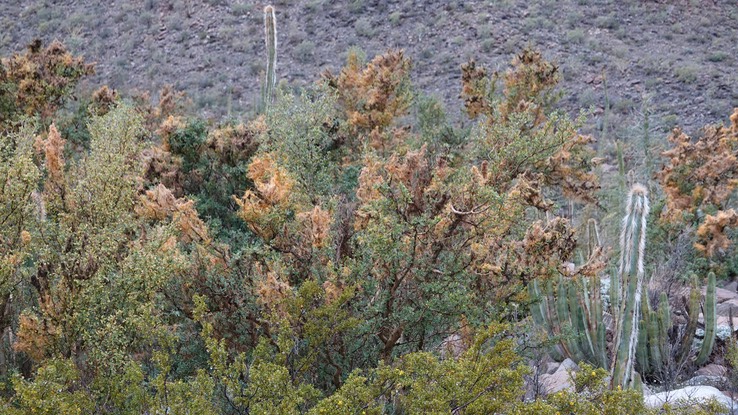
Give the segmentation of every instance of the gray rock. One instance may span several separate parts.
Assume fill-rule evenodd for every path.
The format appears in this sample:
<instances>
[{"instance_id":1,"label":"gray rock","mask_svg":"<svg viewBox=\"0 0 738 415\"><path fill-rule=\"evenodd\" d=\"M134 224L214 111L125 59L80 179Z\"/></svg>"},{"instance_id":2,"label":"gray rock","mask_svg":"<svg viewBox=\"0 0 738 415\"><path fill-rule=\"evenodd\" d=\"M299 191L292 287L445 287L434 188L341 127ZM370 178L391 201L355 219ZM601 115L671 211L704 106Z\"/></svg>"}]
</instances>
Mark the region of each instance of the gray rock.
<instances>
[{"instance_id":1,"label":"gray rock","mask_svg":"<svg viewBox=\"0 0 738 415\"><path fill-rule=\"evenodd\" d=\"M440 354L442 359L448 358L452 358L457 359L466 349L466 347L461 336L458 334L452 334L443 340L440 345Z\"/></svg>"},{"instance_id":2,"label":"gray rock","mask_svg":"<svg viewBox=\"0 0 738 415\"><path fill-rule=\"evenodd\" d=\"M727 367L713 363L711 363L699 369L695 372L695 376L718 376L723 377L727 375Z\"/></svg>"},{"instance_id":3,"label":"gray rock","mask_svg":"<svg viewBox=\"0 0 738 415\"><path fill-rule=\"evenodd\" d=\"M732 298L720 303L716 307L716 314L719 316L723 316L727 317L732 314L734 317L738 317L738 298Z\"/></svg>"},{"instance_id":4,"label":"gray rock","mask_svg":"<svg viewBox=\"0 0 738 415\"><path fill-rule=\"evenodd\" d=\"M709 386L689 386L684 388L653 394L648 396L644 396L644 401L647 406L654 409L661 408L666 403L677 406L695 404L693 403L707 401L711 399L715 399L729 410L727 413L733 414L738 405L732 400L715 387Z\"/></svg>"},{"instance_id":5,"label":"gray rock","mask_svg":"<svg viewBox=\"0 0 738 415\"><path fill-rule=\"evenodd\" d=\"M724 302L732 300L738 300L738 292L728 289L724 288L716 287L716 299L718 304L724 303ZM705 295L706 287L702 287L702 294Z\"/></svg>"},{"instance_id":6,"label":"gray rock","mask_svg":"<svg viewBox=\"0 0 738 415\"><path fill-rule=\"evenodd\" d=\"M544 395L548 395L554 393L564 390L574 391L574 386L571 377L571 373L579 370L577 364L570 359L566 358L558 367L554 373L550 374L543 374L540 378L541 388Z\"/></svg>"},{"instance_id":7,"label":"gray rock","mask_svg":"<svg viewBox=\"0 0 738 415\"><path fill-rule=\"evenodd\" d=\"M733 281L729 283L724 287L721 287L724 289L728 291L730 291L734 293L738 293L738 281Z\"/></svg>"},{"instance_id":8,"label":"gray rock","mask_svg":"<svg viewBox=\"0 0 738 415\"><path fill-rule=\"evenodd\" d=\"M728 325L718 325L716 328L716 334L715 334L717 338L723 341L731 337L731 327ZM734 327L738 327L738 326L734 325Z\"/></svg>"},{"instance_id":9,"label":"gray rock","mask_svg":"<svg viewBox=\"0 0 738 415\"><path fill-rule=\"evenodd\" d=\"M722 387L726 385L728 380L725 376L710 375L697 375L680 385L684 387L689 386L712 386L718 388Z\"/></svg>"},{"instance_id":10,"label":"gray rock","mask_svg":"<svg viewBox=\"0 0 738 415\"><path fill-rule=\"evenodd\" d=\"M554 374L559 367L560 365L560 363L556 362L550 362L546 365L546 369L545 373L549 375Z\"/></svg>"}]
</instances>

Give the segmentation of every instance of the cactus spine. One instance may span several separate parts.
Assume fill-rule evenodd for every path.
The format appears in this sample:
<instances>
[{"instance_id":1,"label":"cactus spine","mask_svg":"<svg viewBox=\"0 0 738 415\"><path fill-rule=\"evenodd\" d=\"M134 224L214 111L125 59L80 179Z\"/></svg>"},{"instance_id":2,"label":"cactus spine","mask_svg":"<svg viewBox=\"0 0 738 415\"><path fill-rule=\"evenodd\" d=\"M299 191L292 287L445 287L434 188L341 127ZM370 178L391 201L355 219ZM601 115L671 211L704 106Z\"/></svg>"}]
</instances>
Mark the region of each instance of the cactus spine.
<instances>
[{"instance_id":1,"label":"cactus spine","mask_svg":"<svg viewBox=\"0 0 738 415\"><path fill-rule=\"evenodd\" d=\"M629 193L626 208L626 214L623 220L620 241L621 250L618 277L621 289L626 291L627 295L622 295L620 303L612 303L613 314L616 318L615 343L611 365L612 381L612 386L628 387L633 380L634 364L636 357L636 349L638 341L641 305L645 280L644 258L646 231L646 222L649 210L648 192L646 188L639 184L634 184Z\"/></svg>"},{"instance_id":2,"label":"cactus spine","mask_svg":"<svg viewBox=\"0 0 738 415\"><path fill-rule=\"evenodd\" d=\"M705 333L701 349L695 361L696 365L702 365L707 362L707 360L711 354L715 339L716 323L716 278L714 273L710 272L708 276L708 283L706 291L705 304L703 315L704 315Z\"/></svg>"},{"instance_id":3,"label":"cactus spine","mask_svg":"<svg viewBox=\"0 0 738 415\"><path fill-rule=\"evenodd\" d=\"M264 93L263 100L265 110L267 110L273 99L274 90L276 86L276 57L277 41L275 8L270 5L265 7L264 12L265 38L266 42L267 60L264 88Z\"/></svg>"}]
</instances>

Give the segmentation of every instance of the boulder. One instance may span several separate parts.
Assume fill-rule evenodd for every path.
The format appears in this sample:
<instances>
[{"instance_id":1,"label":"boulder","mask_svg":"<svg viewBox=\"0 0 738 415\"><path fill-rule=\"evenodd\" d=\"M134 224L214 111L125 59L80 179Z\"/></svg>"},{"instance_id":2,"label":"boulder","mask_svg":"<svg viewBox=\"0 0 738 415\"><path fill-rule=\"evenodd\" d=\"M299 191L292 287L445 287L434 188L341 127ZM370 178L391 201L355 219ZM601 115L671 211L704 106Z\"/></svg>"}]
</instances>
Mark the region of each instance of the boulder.
<instances>
[{"instance_id":1,"label":"boulder","mask_svg":"<svg viewBox=\"0 0 738 415\"><path fill-rule=\"evenodd\" d=\"M696 375L684 383L680 384L680 387L695 386L710 386L718 388L722 388L727 384L728 380L725 376L707 375Z\"/></svg>"},{"instance_id":2,"label":"boulder","mask_svg":"<svg viewBox=\"0 0 738 415\"><path fill-rule=\"evenodd\" d=\"M732 281L722 288L728 291L735 292L733 293L738 293L738 281Z\"/></svg>"},{"instance_id":3,"label":"boulder","mask_svg":"<svg viewBox=\"0 0 738 415\"><path fill-rule=\"evenodd\" d=\"M731 315L738 318L738 298L733 298L728 300L718 303L716 307L716 314L719 316L726 316L726 317Z\"/></svg>"},{"instance_id":4,"label":"boulder","mask_svg":"<svg viewBox=\"0 0 738 415\"><path fill-rule=\"evenodd\" d=\"M703 402L712 399L716 400L727 408L731 414L738 406L735 402L716 388L711 386L689 386L687 387L665 392L657 393L644 397L644 401L647 407L656 409L661 408L666 403L673 405L677 405L683 404L687 405L697 402Z\"/></svg>"},{"instance_id":5,"label":"boulder","mask_svg":"<svg viewBox=\"0 0 738 415\"><path fill-rule=\"evenodd\" d=\"M722 341L724 341L729 338L730 338L732 334L731 327L730 325L726 325L718 323L718 324L716 328L716 337ZM733 327L738 327L738 325L734 324Z\"/></svg>"},{"instance_id":6,"label":"boulder","mask_svg":"<svg viewBox=\"0 0 738 415\"><path fill-rule=\"evenodd\" d=\"M699 369L695 372L695 376L716 376L725 377L727 374L727 368L724 366L712 363Z\"/></svg>"},{"instance_id":7,"label":"boulder","mask_svg":"<svg viewBox=\"0 0 738 415\"><path fill-rule=\"evenodd\" d=\"M566 358L558 367L553 374L543 374L540 378L541 390L544 395L548 395L554 393L564 390L574 391L574 385L571 376L571 372L578 371L579 369L578 365L570 359Z\"/></svg>"},{"instance_id":8,"label":"boulder","mask_svg":"<svg viewBox=\"0 0 738 415\"><path fill-rule=\"evenodd\" d=\"M556 372L560 365L560 363L556 362L550 362L546 365L546 369L545 373L549 375L553 374Z\"/></svg>"},{"instance_id":9,"label":"boulder","mask_svg":"<svg viewBox=\"0 0 738 415\"><path fill-rule=\"evenodd\" d=\"M738 299L738 292L728 289L724 288L716 287L716 299L718 304L720 304L727 301L734 300ZM706 291L706 287L702 287L702 295L704 296Z\"/></svg>"},{"instance_id":10,"label":"boulder","mask_svg":"<svg viewBox=\"0 0 738 415\"><path fill-rule=\"evenodd\" d=\"M466 346L464 342L462 337L458 334L452 334L443 340L440 345L440 354L442 359L449 358L457 358L461 356L466 350Z\"/></svg>"}]
</instances>

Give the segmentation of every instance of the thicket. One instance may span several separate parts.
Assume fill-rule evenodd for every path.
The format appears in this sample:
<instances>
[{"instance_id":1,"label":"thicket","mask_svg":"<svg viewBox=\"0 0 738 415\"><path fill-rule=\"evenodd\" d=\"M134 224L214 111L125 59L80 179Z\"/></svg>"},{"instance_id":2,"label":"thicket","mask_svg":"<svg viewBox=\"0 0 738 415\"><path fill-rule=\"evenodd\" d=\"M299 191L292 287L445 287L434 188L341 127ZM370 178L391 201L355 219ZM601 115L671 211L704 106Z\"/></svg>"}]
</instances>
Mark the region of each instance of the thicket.
<instances>
[{"instance_id":1,"label":"thicket","mask_svg":"<svg viewBox=\"0 0 738 415\"><path fill-rule=\"evenodd\" d=\"M411 63L401 51L390 51L367 62L354 52L338 75L327 73L313 86L297 92L279 91L263 112L248 121L213 126L182 109L183 97L167 88L154 100L147 96L125 99L106 87L71 104L75 84L93 69L56 42L46 48L36 42L26 51L0 61L0 329L2 335L0 407L5 414L154 413L292 414L540 413L613 414L648 413L638 390L609 386L607 370L586 364L574 376L576 390L524 401L528 362L568 333L556 332L546 339L527 316L533 283L566 287L562 281L600 280L609 262L604 243L589 249L582 230L585 212L602 212L592 137L577 133L585 118L572 118L555 108L559 70L536 51L523 50L505 71L491 75L472 61L462 67L463 101L472 127L465 130L448 121L438 101L415 94L409 79ZM732 230L737 218L729 203L735 184L738 112L729 127L711 127L696 144L677 131L659 179L665 196L652 220L658 240L650 249L668 250L669 241L691 231L695 241L693 272L712 270L722 277L732 273ZM691 408L689 413L712 413L716 408ZM638 323L639 306L628 311ZM638 278L648 296L647 279Z\"/></svg>"}]
</instances>

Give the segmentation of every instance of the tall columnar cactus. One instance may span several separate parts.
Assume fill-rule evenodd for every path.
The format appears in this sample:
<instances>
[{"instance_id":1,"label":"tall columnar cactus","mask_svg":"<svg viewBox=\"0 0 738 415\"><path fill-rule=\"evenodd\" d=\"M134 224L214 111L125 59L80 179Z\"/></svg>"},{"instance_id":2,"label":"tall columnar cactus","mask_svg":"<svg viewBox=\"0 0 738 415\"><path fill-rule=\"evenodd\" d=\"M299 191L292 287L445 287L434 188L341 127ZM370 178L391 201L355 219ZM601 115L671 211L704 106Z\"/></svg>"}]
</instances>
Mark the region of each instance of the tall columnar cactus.
<instances>
[{"instance_id":1,"label":"tall columnar cactus","mask_svg":"<svg viewBox=\"0 0 738 415\"><path fill-rule=\"evenodd\" d=\"M273 99L274 90L276 86L276 61L277 39L275 9L270 5L265 7L264 12L265 37L266 41L267 61L264 88L264 94L263 98L265 109L269 107Z\"/></svg>"},{"instance_id":2,"label":"tall columnar cactus","mask_svg":"<svg viewBox=\"0 0 738 415\"><path fill-rule=\"evenodd\" d=\"M611 362L612 386L628 387L633 379L634 365L636 358L636 350L638 341L641 305L645 283L645 276L644 257L646 237L646 222L649 211L648 190L640 184L634 184L629 193L626 206L626 214L623 220L620 241L621 254L619 263L618 278L622 292L619 303L612 303L612 308L615 319L615 345Z\"/></svg>"},{"instance_id":3,"label":"tall columnar cactus","mask_svg":"<svg viewBox=\"0 0 738 415\"><path fill-rule=\"evenodd\" d=\"M698 317L700 305L700 298L696 276L693 280L693 286L691 290L688 306L688 320L683 339L679 348L677 358L679 362L684 362L689 356L692 344L698 324Z\"/></svg>"},{"instance_id":4,"label":"tall columnar cactus","mask_svg":"<svg viewBox=\"0 0 738 415\"><path fill-rule=\"evenodd\" d=\"M639 370L642 375L662 373L664 364L669 359L670 353L670 349L668 346L668 332L671 327L671 315L666 294L662 293L659 300L658 310L652 310L646 294L642 302L642 317L640 322L639 339L637 346L637 361Z\"/></svg>"},{"instance_id":5,"label":"tall columnar cactus","mask_svg":"<svg viewBox=\"0 0 738 415\"><path fill-rule=\"evenodd\" d=\"M595 219L592 218L587 221L587 226L586 230L587 234L587 258L591 258L595 253L601 246L601 242L598 225Z\"/></svg>"},{"instance_id":6,"label":"tall columnar cactus","mask_svg":"<svg viewBox=\"0 0 738 415\"><path fill-rule=\"evenodd\" d=\"M712 351L714 345L716 328L716 278L714 273L710 272L708 276L708 283L706 291L705 304L703 315L704 315L705 334L701 349L695 361L696 365L702 365L706 363Z\"/></svg>"},{"instance_id":7,"label":"tall columnar cactus","mask_svg":"<svg viewBox=\"0 0 738 415\"><path fill-rule=\"evenodd\" d=\"M688 317L686 326L680 337L674 332L671 337L669 332L672 328L671 311L666 293L661 293L657 310L651 310L649 305L644 305L638 346L638 367L642 375L654 376L658 378L668 373L667 368L671 365L676 368L684 365L691 356L692 346L698 323L698 317L700 310L700 293L696 277L691 290L687 309ZM706 295L704 312L705 318L705 338L699 353L694 360L698 366L704 364L711 353L715 338L716 310L715 305L716 301L714 277L709 277Z\"/></svg>"},{"instance_id":8,"label":"tall columnar cactus","mask_svg":"<svg viewBox=\"0 0 738 415\"><path fill-rule=\"evenodd\" d=\"M697 326L701 295L696 278L689 297L687 326L684 331L674 331L667 293L661 292L656 309L652 309L648 293L644 267L645 236L648 207L647 189L640 185L635 185L629 194L621 238L621 254L618 272L612 272L610 284L610 310L614 319L613 342L608 355L605 331L603 302L600 293L599 278L586 279L579 277L568 279L560 277L555 290L551 281L547 282L545 294L541 292L537 280L529 285L532 315L536 324L546 329L551 336L559 341L551 349L551 356L558 360L568 357L576 361L586 361L611 370L613 387L636 387L644 376L661 377L670 364L680 366L693 356L691 347ZM705 319L705 339L699 354L693 361L700 366L707 361L714 345L716 320L715 277L710 275L707 288L704 311ZM596 223L589 222L587 228L589 253L596 249L592 236L596 235Z\"/></svg>"},{"instance_id":9,"label":"tall columnar cactus","mask_svg":"<svg viewBox=\"0 0 738 415\"><path fill-rule=\"evenodd\" d=\"M545 328L550 336L558 338L558 342L550 350L550 354L554 358L562 361L565 356L577 361L587 361L602 367L607 367L605 332L606 328L603 322L602 301L600 295L599 279L595 277L590 279L578 278L567 280L559 278L555 297L550 280L547 285L547 293L543 296L536 281L529 285L529 293L533 301L531 305L531 312L535 323L541 327ZM556 307L550 306L553 301Z\"/></svg>"}]
</instances>

